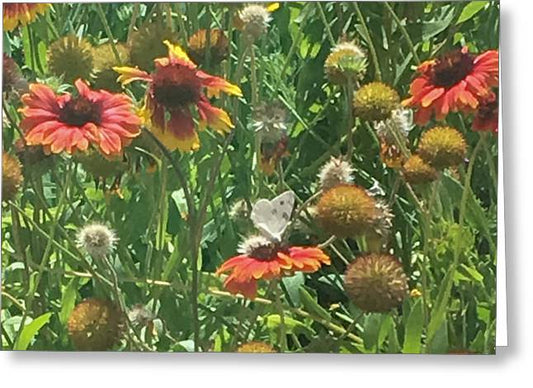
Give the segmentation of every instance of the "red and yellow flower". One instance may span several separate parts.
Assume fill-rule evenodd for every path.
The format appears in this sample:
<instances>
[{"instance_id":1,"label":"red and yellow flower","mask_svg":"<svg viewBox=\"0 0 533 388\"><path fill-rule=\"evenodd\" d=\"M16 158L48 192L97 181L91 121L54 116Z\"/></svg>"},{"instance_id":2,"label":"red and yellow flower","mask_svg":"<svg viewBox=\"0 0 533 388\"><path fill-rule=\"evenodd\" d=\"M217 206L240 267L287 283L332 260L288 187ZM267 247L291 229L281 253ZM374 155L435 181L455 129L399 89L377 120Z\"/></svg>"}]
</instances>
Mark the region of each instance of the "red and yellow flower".
<instances>
[{"instance_id":1,"label":"red and yellow flower","mask_svg":"<svg viewBox=\"0 0 533 388\"><path fill-rule=\"evenodd\" d=\"M495 93L491 93L485 98L481 100L472 125L472 129L476 131L491 131L497 134L498 130L498 120L499 116L498 99L497 95Z\"/></svg>"},{"instance_id":2,"label":"red and yellow flower","mask_svg":"<svg viewBox=\"0 0 533 388\"><path fill-rule=\"evenodd\" d=\"M144 105L141 111L141 116L145 125L165 146L171 150L178 148L183 151L197 150L200 145L193 118L191 107L195 107L198 115L199 129L202 130L207 126L222 134L229 132L234 126L229 116L225 111L210 104L208 97L214 96L218 97L221 91L236 96L242 96L240 88L219 77L210 75L198 69L196 65L180 47L165 41L168 48L168 57L154 59L155 69L151 74L137 68L125 67L117 67L113 68L120 74L118 81L125 85L135 80L145 81L149 84L145 97ZM204 93L204 88L207 92L207 97Z\"/></svg>"},{"instance_id":3,"label":"red and yellow flower","mask_svg":"<svg viewBox=\"0 0 533 388\"><path fill-rule=\"evenodd\" d=\"M330 265L330 259L322 250L316 247L288 247L273 242L261 236L252 236L243 243L240 249L241 254L228 260L220 266L216 273L219 275L223 273L230 273L223 284L227 290L234 294L241 294L250 299L254 299L257 292L257 280L270 280L292 275L297 271L310 273L319 270L323 264Z\"/></svg>"},{"instance_id":4,"label":"red and yellow flower","mask_svg":"<svg viewBox=\"0 0 533 388\"><path fill-rule=\"evenodd\" d=\"M491 93L491 88L498 85L499 78L498 61L498 50L489 50L477 56L468 53L467 46L461 49L451 52L439 58L424 62L418 68L419 76L411 83L410 90L411 97L403 101L403 105L417 108L414 121L419 125L425 125L434 115L436 120L441 121L451 112L461 111L466 112L471 112L477 109L482 99Z\"/></svg>"},{"instance_id":5,"label":"red and yellow flower","mask_svg":"<svg viewBox=\"0 0 533 388\"><path fill-rule=\"evenodd\" d=\"M20 110L24 117L19 126L25 131L25 138L27 146L42 145L46 153L58 153L65 151L71 154L76 150L86 151L91 144L106 156L119 154L130 141L140 133L140 119L133 111L131 99L123 94L115 94L102 90L91 90L83 80L79 79L74 83L78 92L76 96L69 93L57 96L50 87L38 83L30 85L30 92L22 96L22 101L24 105Z\"/></svg>"},{"instance_id":6,"label":"red and yellow flower","mask_svg":"<svg viewBox=\"0 0 533 388\"><path fill-rule=\"evenodd\" d=\"M4 3L3 21L4 31L12 31L20 24L21 26L26 25L32 22L37 18L38 14L43 14L50 6L50 4L44 3Z\"/></svg>"}]
</instances>

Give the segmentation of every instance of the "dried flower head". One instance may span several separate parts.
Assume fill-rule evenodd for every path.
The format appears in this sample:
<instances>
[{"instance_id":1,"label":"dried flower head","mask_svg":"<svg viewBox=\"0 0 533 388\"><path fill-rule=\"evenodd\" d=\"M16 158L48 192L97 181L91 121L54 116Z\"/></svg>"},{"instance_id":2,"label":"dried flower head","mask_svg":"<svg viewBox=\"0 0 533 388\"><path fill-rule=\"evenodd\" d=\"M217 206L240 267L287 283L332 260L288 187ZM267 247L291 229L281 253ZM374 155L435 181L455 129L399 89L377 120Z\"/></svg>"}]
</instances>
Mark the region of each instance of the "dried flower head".
<instances>
[{"instance_id":1,"label":"dried flower head","mask_svg":"<svg viewBox=\"0 0 533 388\"><path fill-rule=\"evenodd\" d=\"M356 185L342 184L334 187L324 193L317 204L317 217L324 229L331 234L343 238L364 235L370 231L380 231L380 233L386 233L381 230L387 223L388 217L384 213L384 209L366 190Z\"/></svg>"},{"instance_id":2,"label":"dried flower head","mask_svg":"<svg viewBox=\"0 0 533 388\"><path fill-rule=\"evenodd\" d=\"M18 138L14 144L14 149L17 156L22 164L24 175L31 174L39 176L48 171L53 166L54 156L45 154L43 147L39 145L37 146L28 146L23 138Z\"/></svg>"},{"instance_id":3,"label":"dried flower head","mask_svg":"<svg viewBox=\"0 0 533 388\"><path fill-rule=\"evenodd\" d=\"M352 42L342 42L334 46L325 62L325 71L330 81L334 83L343 85L350 80L355 80L362 79L366 72L368 64L366 54L359 46Z\"/></svg>"},{"instance_id":4,"label":"dried flower head","mask_svg":"<svg viewBox=\"0 0 533 388\"><path fill-rule=\"evenodd\" d=\"M132 324L136 326L142 327L146 326L154 320L155 316L147 307L142 304L135 304L128 312L128 317Z\"/></svg>"},{"instance_id":5,"label":"dried flower head","mask_svg":"<svg viewBox=\"0 0 533 388\"><path fill-rule=\"evenodd\" d=\"M117 82L117 74L112 68L128 62L129 58L129 51L125 44L114 44L120 60L117 57L114 51L111 43L105 43L92 49L92 54L94 59L93 86L96 89L103 89L114 92L120 92L122 89L121 85Z\"/></svg>"},{"instance_id":6,"label":"dried flower head","mask_svg":"<svg viewBox=\"0 0 533 388\"><path fill-rule=\"evenodd\" d=\"M168 41L174 44L177 43L176 34L166 27L156 22L148 22L132 33L128 41L130 65L137 66L141 69L150 71L155 69L154 59L167 56L168 48L163 42Z\"/></svg>"},{"instance_id":7,"label":"dried flower head","mask_svg":"<svg viewBox=\"0 0 533 388\"><path fill-rule=\"evenodd\" d=\"M392 112L400 107L400 98L397 92L389 86L380 82L373 82L363 86L355 93L354 104L355 114L365 120L370 121L380 121L385 120L391 117Z\"/></svg>"},{"instance_id":8,"label":"dried flower head","mask_svg":"<svg viewBox=\"0 0 533 388\"><path fill-rule=\"evenodd\" d=\"M28 83L24 78L20 69L16 62L9 56L5 53L3 53L3 67L2 90L3 92L9 94L13 92L19 94L26 92L28 88Z\"/></svg>"},{"instance_id":9,"label":"dried flower head","mask_svg":"<svg viewBox=\"0 0 533 388\"><path fill-rule=\"evenodd\" d=\"M438 178L438 174L437 170L423 160L420 156L415 154L410 157L404 164L402 168L403 175L407 182L414 184L422 184L431 182Z\"/></svg>"},{"instance_id":10,"label":"dried flower head","mask_svg":"<svg viewBox=\"0 0 533 388\"><path fill-rule=\"evenodd\" d=\"M240 353L276 353L276 350L270 345L264 342L254 341L255 342L250 342L243 344L242 345L238 347L237 352Z\"/></svg>"},{"instance_id":11,"label":"dried flower head","mask_svg":"<svg viewBox=\"0 0 533 388\"><path fill-rule=\"evenodd\" d=\"M211 30L201 29L191 36L188 41L187 52L194 62L199 65L205 65L206 55L208 51L210 64L218 64L228 57L228 52L229 42L223 31L219 29L209 29Z\"/></svg>"},{"instance_id":12,"label":"dried flower head","mask_svg":"<svg viewBox=\"0 0 533 388\"><path fill-rule=\"evenodd\" d=\"M464 160L466 153L466 143L462 134L454 128L437 126L423 133L418 145L418 153L422 159L437 169L442 169L459 165Z\"/></svg>"},{"instance_id":13,"label":"dried flower head","mask_svg":"<svg viewBox=\"0 0 533 388\"><path fill-rule=\"evenodd\" d=\"M324 164L320 170L318 175L320 186L322 190L328 190L340 184L345 184L353 182L353 177L354 169L350 163L341 157L337 158L332 156L329 161Z\"/></svg>"},{"instance_id":14,"label":"dried flower head","mask_svg":"<svg viewBox=\"0 0 533 388\"><path fill-rule=\"evenodd\" d=\"M256 133L260 136L262 141L269 142L277 142L287 133L288 125L288 112L279 100L267 103L265 102L260 103L254 110L252 117L252 127Z\"/></svg>"},{"instance_id":15,"label":"dried flower head","mask_svg":"<svg viewBox=\"0 0 533 388\"><path fill-rule=\"evenodd\" d=\"M71 340L77 350L86 351L101 351L108 350L118 343L122 332L123 324L123 318L121 313L113 303L109 301L93 298L89 298L78 304L70 314L68 322L68 331Z\"/></svg>"},{"instance_id":16,"label":"dried flower head","mask_svg":"<svg viewBox=\"0 0 533 388\"><path fill-rule=\"evenodd\" d=\"M23 181L23 177L22 172L20 161L14 156L6 152L3 152L2 159L2 201L6 201L14 200L18 192Z\"/></svg>"},{"instance_id":17,"label":"dried flower head","mask_svg":"<svg viewBox=\"0 0 533 388\"><path fill-rule=\"evenodd\" d=\"M68 83L72 83L79 78L86 80L90 78L93 70L94 64L91 44L84 38L79 38L74 35L69 35L59 39L50 45L48 52L48 63L50 72L57 76L63 76L64 81Z\"/></svg>"},{"instance_id":18,"label":"dried flower head","mask_svg":"<svg viewBox=\"0 0 533 388\"><path fill-rule=\"evenodd\" d=\"M347 295L354 304L362 310L366 312L387 312L400 305L408 294L408 289L407 278L404 272L401 264L395 257L385 254L369 254L359 257L350 264L345 273L345 291Z\"/></svg>"},{"instance_id":19,"label":"dried flower head","mask_svg":"<svg viewBox=\"0 0 533 388\"><path fill-rule=\"evenodd\" d=\"M279 3L274 3L268 6L265 6L261 4L254 4L248 5L238 12L237 25L238 28L243 31L244 37L248 42L253 42L266 33L270 22L272 20L271 13L279 7Z\"/></svg>"},{"instance_id":20,"label":"dried flower head","mask_svg":"<svg viewBox=\"0 0 533 388\"><path fill-rule=\"evenodd\" d=\"M77 238L78 247L82 248L94 258L101 258L112 252L118 239L113 231L105 225L97 223L93 223L85 226L79 231Z\"/></svg>"}]
</instances>

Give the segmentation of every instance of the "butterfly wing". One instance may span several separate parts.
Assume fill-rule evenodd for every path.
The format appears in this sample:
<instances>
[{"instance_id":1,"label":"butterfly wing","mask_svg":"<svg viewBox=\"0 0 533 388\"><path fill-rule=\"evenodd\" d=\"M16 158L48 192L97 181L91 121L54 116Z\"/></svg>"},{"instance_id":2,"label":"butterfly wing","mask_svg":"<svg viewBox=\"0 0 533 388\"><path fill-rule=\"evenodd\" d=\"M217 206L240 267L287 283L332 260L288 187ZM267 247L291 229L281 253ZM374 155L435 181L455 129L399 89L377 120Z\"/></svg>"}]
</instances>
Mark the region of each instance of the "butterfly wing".
<instances>
[{"instance_id":1,"label":"butterfly wing","mask_svg":"<svg viewBox=\"0 0 533 388\"><path fill-rule=\"evenodd\" d=\"M286 191L272 200L262 199L255 203L252 210L251 217L254 224L261 232L266 237L279 242L290 220L295 201L295 196L293 191Z\"/></svg>"}]
</instances>

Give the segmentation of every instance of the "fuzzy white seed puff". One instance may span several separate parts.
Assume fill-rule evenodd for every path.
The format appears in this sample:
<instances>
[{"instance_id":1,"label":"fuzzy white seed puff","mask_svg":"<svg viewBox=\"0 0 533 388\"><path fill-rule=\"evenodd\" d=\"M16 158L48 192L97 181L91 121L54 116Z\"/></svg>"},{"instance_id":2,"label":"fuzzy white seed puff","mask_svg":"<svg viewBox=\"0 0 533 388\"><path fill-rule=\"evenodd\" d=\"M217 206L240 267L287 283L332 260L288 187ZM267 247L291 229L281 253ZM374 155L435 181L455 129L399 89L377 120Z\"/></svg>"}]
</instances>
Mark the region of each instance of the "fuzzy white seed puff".
<instances>
[{"instance_id":1,"label":"fuzzy white seed puff","mask_svg":"<svg viewBox=\"0 0 533 388\"><path fill-rule=\"evenodd\" d=\"M240 11L238 15L243 26L243 31L247 39L251 41L254 41L264 34L266 33L269 23L272 18L268 8L258 4L253 4L247 6Z\"/></svg>"},{"instance_id":2,"label":"fuzzy white seed puff","mask_svg":"<svg viewBox=\"0 0 533 388\"><path fill-rule=\"evenodd\" d=\"M77 243L79 247L85 250L88 254L94 258L101 258L112 252L118 239L113 231L105 225L97 223L93 223L85 226L80 230L77 236Z\"/></svg>"},{"instance_id":3,"label":"fuzzy white seed puff","mask_svg":"<svg viewBox=\"0 0 533 388\"><path fill-rule=\"evenodd\" d=\"M353 180L353 176L354 170L350 163L346 161L341 158L332 157L329 161L324 164L320 171L318 175L319 180L321 189L325 191L337 185L351 183Z\"/></svg>"}]
</instances>

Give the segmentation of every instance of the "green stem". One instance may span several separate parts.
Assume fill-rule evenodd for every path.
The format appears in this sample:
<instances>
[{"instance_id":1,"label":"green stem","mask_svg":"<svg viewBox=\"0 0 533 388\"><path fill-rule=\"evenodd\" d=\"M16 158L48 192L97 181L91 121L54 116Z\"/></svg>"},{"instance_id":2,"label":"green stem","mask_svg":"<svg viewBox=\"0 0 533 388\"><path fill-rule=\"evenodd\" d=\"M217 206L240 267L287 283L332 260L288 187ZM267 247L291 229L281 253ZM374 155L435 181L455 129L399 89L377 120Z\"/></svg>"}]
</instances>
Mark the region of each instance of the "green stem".
<instances>
[{"instance_id":1,"label":"green stem","mask_svg":"<svg viewBox=\"0 0 533 388\"><path fill-rule=\"evenodd\" d=\"M378 59L377 53L374 45L371 39L371 37L364 18L359 7L358 2L352 2L354 8L356 12L361 23L361 26L365 35L365 40L366 40L373 60L375 71L375 77L377 81L381 81L382 77Z\"/></svg>"},{"instance_id":2,"label":"green stem","mask_svg":"<svg viewBox=\"0 0 533 388\"><path fill-rule=\"evenodd\" d=\"M285 322L285 318L283 306L281 298L282 292L281 285L281 281L277 278L274 293L275 291L276 304L276 308L280 317L280 349L282 353L286 353L288 351L287 340L287 334Z\"/></svg>"},{"instance_id":3,"label":"green stem","mask_svg":"<svg viewBox=\"0 0 533 388\"><path fill-rule=\"evenodd\" d=\"M346 159L351 163L353 153L354 145L353 140L352 129L354 125L353 108L353 102L354 88L353 81L349 76L345 90L346 98L346 103L347 125L347 146Z\"/></svg>"},{"instance_id":4,"label":"green stem","mask_svg":"<svg viewBox=\"0 0 533 388\"><path fill-rule=\"evenodd\" d=\"M123 63L122 62L121 58L116 46L115 40L104 12L102 7L100 3L96 3L96 9L99 16L104 27L106 33L111 44L112 49L116 59L119 64Z\"/></svg>"},{"instance_id":5,"label":"green stem","mask_svg":"<svg viewBox=\"0 0 533 388\"><path fill-rule=\"evenodd\" d=\"M316 2L317 7L319 11L320 16L323 22L326 32L329 41L331 46L335 46L336 43L329 25L325 14L320 2Z\"/></svg>"},{"instance_id":6,"label":"green stem","mask_svg":"<svg viewBox=\"0 0 533 388\"><path fill-rule=\"evenodd\" d=\"M387 9L393 18L401 32L408 44L414 59L420 65L421 61L416 51L415 47L411 38L405 27L401 22L395 11L393 9L388 2L384 2L385 5Z\"/></svg>"}]
</instances>

